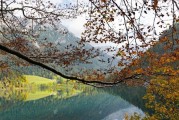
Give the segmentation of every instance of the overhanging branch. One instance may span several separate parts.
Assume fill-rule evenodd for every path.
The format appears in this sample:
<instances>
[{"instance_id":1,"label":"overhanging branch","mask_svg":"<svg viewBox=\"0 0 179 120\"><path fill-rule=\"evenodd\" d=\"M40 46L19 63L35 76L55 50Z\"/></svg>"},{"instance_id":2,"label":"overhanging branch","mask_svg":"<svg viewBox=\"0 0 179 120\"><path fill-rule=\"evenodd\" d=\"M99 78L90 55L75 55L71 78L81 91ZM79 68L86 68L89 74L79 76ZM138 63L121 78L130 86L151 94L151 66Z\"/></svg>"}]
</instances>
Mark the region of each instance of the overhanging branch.
<instances>
[{"instance_id":1,"label":"overhanging branch","mask_svg":"<svg viewBox=\"0 0 179 120\"><path fill-rule=\"evenodd\" d=\"M10 54L17 56L17 57L22 59L32 64L39 66L52 72L58 75L59 75L64 78L72 80L76 80L83 83L93 83L105 85L114 85L122 82L127 79L131 79L135 77L136 76L131 76L120 80L115 82L110 82L96 81L92 80L94 81L87 81L87 80L76 77L64 75L64 74L56 70L55 69L44 64L33 60L34 59L31 59L28 57L14 50L10 49L7 47L0 44L0 50L4 51Z\"/></svg>"}]
</instances>

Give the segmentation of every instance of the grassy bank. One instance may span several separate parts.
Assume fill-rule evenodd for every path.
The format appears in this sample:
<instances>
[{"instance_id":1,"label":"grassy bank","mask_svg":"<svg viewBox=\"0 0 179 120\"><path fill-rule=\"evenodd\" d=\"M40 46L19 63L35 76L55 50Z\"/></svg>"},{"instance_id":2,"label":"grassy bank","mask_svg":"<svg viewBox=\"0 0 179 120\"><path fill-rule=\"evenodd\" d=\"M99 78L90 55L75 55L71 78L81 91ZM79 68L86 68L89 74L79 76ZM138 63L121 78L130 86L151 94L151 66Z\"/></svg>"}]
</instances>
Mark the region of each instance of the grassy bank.
<instances>
[{"instance_id":1,"label":"grassy bank","mask_svg":"<svg viewBox=\"0 0 179 120\"><path fill-rule=\"evenodd\" d=\"M0 98L4 98L10 100L15 100L20 101L18 100L28 101L40 99L51 95L56 95L57 98L64 99L77 95L82 92L82 91L77 88L78 84L76 82L72 81L68 81L65 79L64 78L59 81L61 82L57 84L57 80L54 80L38 76L30 75L23 75L24 79L25 77L25 82L24 82L22 87L17 87L13 86L9 87L3 87L2 91L0 95ZM1 84L0 82L0 87L3 86L2 82Z\"/></svg>"},{"instance_id":2,"label":"grassy bank","mask_svg":"<svg viewBox=\"0 0 179 120\"><path fill-rule=\"evenodd\" d=\"M24 76L27 81L27 83L39 85L47 84L45 85L56 83L56 80L54 80L42 77L38 76L30 75L24 75Z\"/></svg>"}]
</instances>

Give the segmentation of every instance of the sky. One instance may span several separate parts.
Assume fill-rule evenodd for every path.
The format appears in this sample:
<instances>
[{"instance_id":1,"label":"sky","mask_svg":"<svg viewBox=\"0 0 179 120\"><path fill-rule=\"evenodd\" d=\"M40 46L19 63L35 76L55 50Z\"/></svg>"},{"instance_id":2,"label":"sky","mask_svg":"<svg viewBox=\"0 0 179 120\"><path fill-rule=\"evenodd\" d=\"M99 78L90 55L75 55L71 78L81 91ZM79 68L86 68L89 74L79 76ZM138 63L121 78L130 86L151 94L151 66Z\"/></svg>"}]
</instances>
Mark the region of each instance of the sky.
<instances>
[{"instance_id":1,"label":"sky","mask_svg":"<svg viewBox=\"0 0 179 120\"><path fill-rule=\"evenodd\" d=\"M71 32L72 32L75 36L80 38L81 34L85 29L83 25L86 23L86 17L85 19L86 15L84 14L83 14L79 16L75 19L71 19L61 20L62 24L63 25Z\"/></svg>"},{"instance_id":2,"label":"sky","mask_svg":"<svg viewBox=\"0 0 179 120\"><path fill-rule=\"evenodd\" d=\"M73 33L75 36L80 37L80 34L84 31L84 27L82 26L86 23L86 19L87 15L83 14L84 15L79 16L75 19L62 20L62 24L66 27L67 27L69 31ZM154 12L149 12L146 14L143 13L143 14L141 18L141 22L140 22L141 24L150 25L152 26L153 25L154 15L155 17ZM114 29L117 30L120 28L119 24L121 21L116 17L115 21L114 22L113 26L115 26ZM172 17L166 17L166 22L165 20L166 24L167 25L172 24ZM158 33L163 31L165 29L158 27L156 24L155 28ZM67 0L60 0L59 2L62 4L65 2L66 4L67 2ZM68 2L76 3L76 0L68 0ZM168 4L166 3L165 3L161 2L160 5L161 3L164 5L162 6L167 6L168 8ZM122 0L116 0L117 3L120 4L120 1ZM170 12L170 9L166 10L164 11L166 12ZM51 0L53 1L57 1L59 0ZM87 0L81 0L84 1L89 1ZM139 14L136 14L136 16L138 15L139 17ZM179 11L178 14L177 16L179 16ZM137 1L141 1L143 0L139 0ZM157 18L159 20L157 17L156 20L157 22ZM165 18L165 17L163 18L164 20ZM165 26L168 27L170 26Z\"/></svg>"},{"instance_id":3,"label":"sky","mask_svg":"<svg viewBox=\"0 0 179 120\"><path fill-rule=\"evenodd\" d=\"M76 17L78 18L73 19L69 19L61 20L62 24L63 25L71 32L75 35L75 36L80 38L81 37L81 33L85 30L84 25L86 22L86 20L87 14L83 14L79 16ZM60 0L60 4L66 4L71 3L76 4L77 2L77 0ZM89 1L87 0L78 0L79 4L81 2L86 3ZM54 1L59 1L57 0L51 0Z\"/></svg>"},{"instance_id":4,"label":"sky","mask_svg":"<svg viewBox=\"0 0 179 120\"><path fill-rule=\"evenodd\" d=\"M146 33L147 33L152 36L150 36L145 38L147 42L148 41L151 41L151 38L153 41L153 37L157 37L161 36L159 34L165 30L169 28L170 25L172 25L172 14L171 16L167 16L167 12L169 13L171 12L171 8L169 5L173 6L168 2L172 2L171 1L167 2L163 2L163 0L160 0L158 4L163 6L165 7L166 5L166 9L163 9L162 13L164 14L164 17L161 18L166 22L164 23L159 23L164 27L162 28L156 23L160 20L159 19L158 17L155 18L155 13L151 11L147 11L147 14L143 13L145 12L143 11L141 19L140 17L140 22L138 21L140 24L144 24L145 26L145 27L150 25L151 26L155 25L154 26L154 31L153 31L150 33L148 33L148 29L146 28L144 29ZM84 15L79 16L75 19L62 20L62 24L71 32L76 36L80 38L81 34L85 29L83 25L86 23L86 17L89 15L85 14L82 14ZM123 30L120 32L125 33L126 31L124 25L121 29L121 26L118 24L121 24L121 21L124 22L123 19L120 18L120 16L116 16L112 25L114 30L115 30L118 32L119 29ZM114 46L118 48L125 44L116 44L109 42L107 44L103 43L98 44L92 43L90 44L97 47L104 46ZM118 5L122 5L121 0L116 0L116 2ZM143 3L141 2L144 0L133 0L134 7L135 5L135 1ZM140 16L140 12L139 12L135 14L135 18L139 18L137 17ZM76 0L68 0L68 2L76 3ZM176 16L179 16L179 9L177 13L176 11ZM62 5L66 0L61 0ZM143 44L139 41L137 41L137 44ZM153 3L149 0L148 0L151 5ZM135 41L132 41L130 42L135 44ZM155 23L153 23L154 19L155 19ZM87 0L81 0L84 1L89 1ZM179 5L179 1L176 0L178 3ZM156 33L157 33L157 35L153 34ZM158 14L160 14L159 12ZM131 34L132 36L132 33ZM129 35L130 37L130 34Z\"/></svg>"},{"instance_id":5,"label":"sky","mask_svg":"<svg viewBox=\"0 0 179 120\"><path fill-rule=\"evenodd\" d=\"M85 30L84 25L86 23L87 13L85 14L83 14L74 19L62 19L61 21L62 25L63 25L72 33L76 36L80 38L82 32ZM150 22L154 20L154 14L155 13L149 12L146 14L143 13L143 17L142 15L140 23L143 24L148 25L152 25L153 23L154 22ZM43 0L45 1L49 1L55 4L60 4L62 5L72 3L72 4L76 4L77 2L77 0ZM118 30L121 26L118 24L122 21L119 18L120 16L116 17L115 16L115 20L113 25L115 30ZM158 33L163 31L164 29L161 28L156 25L155 28L157 32L158 30ZM170 24L172 23L172 18L168 17L166 18L169 25ZM89 3L89 0L78 0L78 2ZM162 2L163 5L168 7L168 4ZM121 4L120 0L116 0L117 3L120 4ZM123 32L125 32L125 28L121 28L123 29ZM166 10L166 11L170 12L170 9ZM133 1L134 5L136 0L132 0L134 1L134 3ZM138 0L138 2L142 1L143 0ZM18 0L16 1L20 1L22 0ZM140 14L136 14L136 16L138 15ZM177 16L179 16L178 14ZM178 13L179 15L179 12Z\"/></svg>"},{"instance_id":6,"label":"sky","mask_svg":"<svg viewBox=\"0 0 179 120\"><path fill-rule=\"evenodd\" d=\"M86 22L85 14L81 15L74 19L62 19L61 21L64 26L71 32L75 35L75 36L80 37L82 32L84 31L84 27L83 26ZM77 0L44 0L42 1L48 2L49 1L55 4L60 4L62 5L72 3L72 4L76 4ZM18 11L16 11L17 16L21 16L21 17L23 16L22 12ZM17 4L13 4L9 7L19 7L22 5ZM86 2L89 0L78 0L78 2ZM23 1L24 3L24 0L16 0L16 2L20 2ZM14 0L9 0L9 4L12 1ZM28 0L31 1L36 1L34 0Z\"/></svg>"}]
</instances>

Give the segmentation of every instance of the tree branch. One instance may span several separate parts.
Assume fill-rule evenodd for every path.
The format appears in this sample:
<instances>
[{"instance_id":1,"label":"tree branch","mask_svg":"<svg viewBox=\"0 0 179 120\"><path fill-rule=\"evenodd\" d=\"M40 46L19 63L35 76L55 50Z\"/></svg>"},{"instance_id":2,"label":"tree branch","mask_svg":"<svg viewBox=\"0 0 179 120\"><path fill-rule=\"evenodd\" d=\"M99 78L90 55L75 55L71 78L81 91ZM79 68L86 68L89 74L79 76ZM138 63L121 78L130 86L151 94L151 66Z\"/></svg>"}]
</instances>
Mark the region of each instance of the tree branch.
<instances>
[{"instance_id":1,"label":"tree branch","mask_svg":"<svg viewBox=\"0 0 179 120\"><path fill-rule=\"evenodd\" d=\"M139 75L134 75L127 77L124 78L117 81L111 82L95 81L97 80L91 81L90 81L76 77L69 76L65 75L62 73L56 70L55 69L44 64L33 60L26 56L16 51L10 49L5 46L4 46L0 44L0 50L4 51L10 54L17 56L17 57L22 59L32 64L39 66L52 72L58 75L59 75L64 78L72 80L76 80L85 84L94 83L104 85L113 85L123 82L125 80L136 78L136 76L137 76Z\"/></svg>"}]
</instances>

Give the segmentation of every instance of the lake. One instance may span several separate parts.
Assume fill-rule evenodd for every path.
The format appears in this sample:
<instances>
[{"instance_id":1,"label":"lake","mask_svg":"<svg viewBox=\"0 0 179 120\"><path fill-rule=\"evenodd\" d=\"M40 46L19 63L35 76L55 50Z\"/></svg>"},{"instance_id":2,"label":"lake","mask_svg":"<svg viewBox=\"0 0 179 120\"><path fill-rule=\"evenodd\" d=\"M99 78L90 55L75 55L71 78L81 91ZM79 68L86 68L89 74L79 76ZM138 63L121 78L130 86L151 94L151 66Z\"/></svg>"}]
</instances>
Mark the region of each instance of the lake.
<instances>
[{"instance_id":1,"label":"lake","mask_svg":"<svg viewBox=\"0 0 179 120\"><path fill-rule=\"evenodd\" d=\"M67 90L63 91L59 90L55 91L45 90L32 91L28 91L20 90L12 91L9 94L7 90L0 93L0 120L122 120L126 114L130 115L134 113L134 112L138 113L143 116L146 110L144 106L145 102L142 98L145 93L145 88L141 87L129 87L121 85L109 88L93 88L87 87L89 88L80 92L72 90L71 91Z\"/></svg>"}]
</instances>

